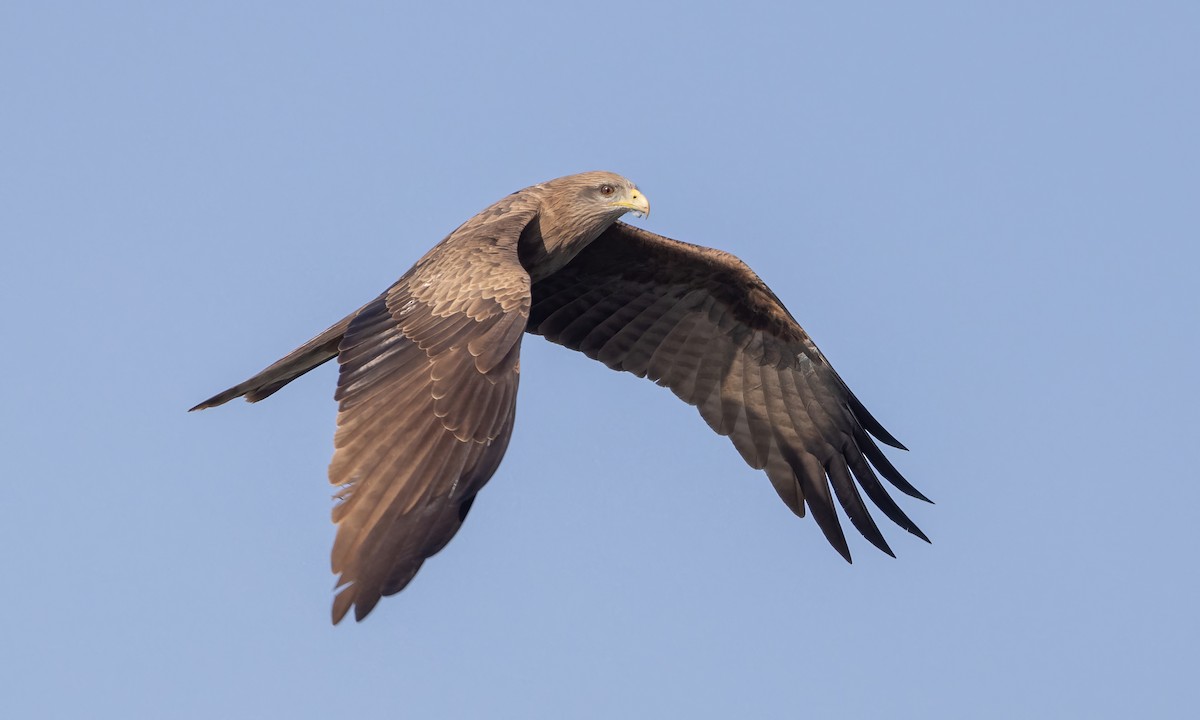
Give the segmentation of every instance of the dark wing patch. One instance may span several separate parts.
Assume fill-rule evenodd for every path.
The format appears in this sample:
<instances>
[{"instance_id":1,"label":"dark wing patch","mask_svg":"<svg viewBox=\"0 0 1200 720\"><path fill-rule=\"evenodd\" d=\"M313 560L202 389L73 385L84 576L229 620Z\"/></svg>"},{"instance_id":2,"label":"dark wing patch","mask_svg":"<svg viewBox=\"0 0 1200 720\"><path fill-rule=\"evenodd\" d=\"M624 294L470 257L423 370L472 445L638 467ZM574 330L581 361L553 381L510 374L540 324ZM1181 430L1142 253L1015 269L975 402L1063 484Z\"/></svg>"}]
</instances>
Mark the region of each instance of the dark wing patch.
<instances>
[{"instance_id":1,"label":"dark wing patch","mask_svg":"<svg viewBox=\"0 0 1200 720\"><path fill-rule=\"evenodd\" d=\"M534 284L528 331L582 352L612 368L655 380L695 407L714 431L729 437L748 465L765 470L780 497L800 517L808 509L828 540L849 561L851 556L834 506L834 497L856 529L881 551L893 554L859 494L859 488L894 522L922 539L929 540L888 495L871 468L872 462L886 480L907 494L924 499L885 457L870 437L903 448L863 407L779 300L743 262L728 253L672 240L617 222L560 271Z\"/></svg>"}]
</instances>

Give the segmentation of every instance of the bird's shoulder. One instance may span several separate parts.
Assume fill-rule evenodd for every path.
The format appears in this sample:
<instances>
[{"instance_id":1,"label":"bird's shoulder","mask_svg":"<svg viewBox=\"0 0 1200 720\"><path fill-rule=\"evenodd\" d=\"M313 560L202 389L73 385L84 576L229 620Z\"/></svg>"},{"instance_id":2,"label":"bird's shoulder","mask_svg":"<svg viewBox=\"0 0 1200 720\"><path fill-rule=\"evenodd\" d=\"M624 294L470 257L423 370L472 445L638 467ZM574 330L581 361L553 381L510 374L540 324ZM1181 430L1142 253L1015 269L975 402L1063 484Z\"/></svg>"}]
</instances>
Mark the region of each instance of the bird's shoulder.
<instances>
[{"instance_id":1,"label":"bird's shoulder","mask_svg":"<svg viewBox=\"0 0 1200 720\"><path fill-rule=\"evenodd\" d=\"M389 289L390 306L397 307L410 302L424 305L430 313L466 312L472 315L527 309L531 280L519 262L517 249L521 233L538 212L537 199L522 191L505 197L481 211L458 227L432 248Z\"/></svg>"}]
</instances>

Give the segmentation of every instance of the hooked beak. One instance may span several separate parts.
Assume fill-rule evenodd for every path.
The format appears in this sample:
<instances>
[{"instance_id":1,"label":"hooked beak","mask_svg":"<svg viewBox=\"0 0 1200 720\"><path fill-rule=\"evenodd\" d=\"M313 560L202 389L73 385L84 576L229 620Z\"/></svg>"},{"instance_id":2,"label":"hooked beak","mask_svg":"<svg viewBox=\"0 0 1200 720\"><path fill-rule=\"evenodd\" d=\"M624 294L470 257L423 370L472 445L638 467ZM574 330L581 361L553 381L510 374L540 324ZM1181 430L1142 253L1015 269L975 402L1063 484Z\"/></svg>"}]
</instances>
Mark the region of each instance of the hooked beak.
<instances>
[{"instance_id":1,"label":"hooked beak","mask_svg":"<svg viewBox=\"0 0 1200 720\"><path fill-rule=\"evenodd\" d=\"M650 209L647 199L636 189L632 190L628 199L613 202L611 206L625 208L639 218L648 216Z\"/></svg>"}]
</instances>

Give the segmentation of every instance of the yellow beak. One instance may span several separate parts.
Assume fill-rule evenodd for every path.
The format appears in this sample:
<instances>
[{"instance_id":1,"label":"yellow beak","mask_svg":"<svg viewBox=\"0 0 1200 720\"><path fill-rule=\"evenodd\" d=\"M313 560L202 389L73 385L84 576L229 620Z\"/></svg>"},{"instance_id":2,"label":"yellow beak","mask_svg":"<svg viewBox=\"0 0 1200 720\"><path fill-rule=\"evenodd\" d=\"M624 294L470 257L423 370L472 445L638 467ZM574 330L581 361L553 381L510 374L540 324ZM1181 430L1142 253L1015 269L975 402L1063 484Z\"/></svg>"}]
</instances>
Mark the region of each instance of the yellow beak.
<instances>
[{"instance_id":1,"label":"yellow beak","mask_svg":"<svg viewBox=\"0 0 1200 720\"><path fill-rule=\"evenodd\" d=\"M612 205L616 207L626 208L630 211L637 217L645 217L649 215L650 207L647 199L638 190L634 189L627 200L621 200L613 202Z\"/></svg>"}]
</instances>

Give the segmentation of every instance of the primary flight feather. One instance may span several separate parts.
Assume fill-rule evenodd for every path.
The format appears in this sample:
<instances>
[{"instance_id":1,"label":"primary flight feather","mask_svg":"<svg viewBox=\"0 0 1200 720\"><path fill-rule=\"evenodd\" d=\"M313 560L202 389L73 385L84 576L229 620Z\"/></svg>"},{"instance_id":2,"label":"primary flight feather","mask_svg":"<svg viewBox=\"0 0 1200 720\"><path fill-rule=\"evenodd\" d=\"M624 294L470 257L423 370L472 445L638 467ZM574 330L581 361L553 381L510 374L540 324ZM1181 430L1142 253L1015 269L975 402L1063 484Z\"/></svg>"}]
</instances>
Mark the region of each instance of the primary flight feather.
<instances>
[{"instance_id":1,"label":"primary flight feather","mask_svg":"<svg viewBox=\"0 0 1200 720\"><path fill-rule=\"evenodd\" d=\"M336 624L350 611L361 621L382 597L402 591L426 559L441 550L456 533L478 493L498 467L511 436L518 384L520 343L526 331L581 352L615 369L650 378L696 408L714 431L729 437L749 466L764 470L783 501L800 517L809 509L831 545L849 561L851 556L834 506L834 497L856 529L881 551L893 554L863 502L859 488L892 522L929 541L890 497L875 472L904 493L927 501L893 466L871 438L904 449L863 406L771 290L738 257L663 237L617 221L625 213L648 214L649 203L632 182L611 172L589 172L560 178L515 192L474 216L433 248L384 293L255 376L193 407L198 411L240 397L257 402L313 368L337 356L339 364L337 429L329 479L338 489L332 518L338 526L331 567L340 576L331 616Z\"/></svg>"}]
</instances>

